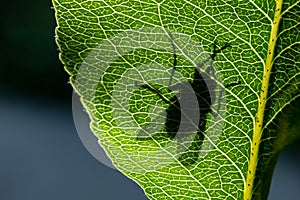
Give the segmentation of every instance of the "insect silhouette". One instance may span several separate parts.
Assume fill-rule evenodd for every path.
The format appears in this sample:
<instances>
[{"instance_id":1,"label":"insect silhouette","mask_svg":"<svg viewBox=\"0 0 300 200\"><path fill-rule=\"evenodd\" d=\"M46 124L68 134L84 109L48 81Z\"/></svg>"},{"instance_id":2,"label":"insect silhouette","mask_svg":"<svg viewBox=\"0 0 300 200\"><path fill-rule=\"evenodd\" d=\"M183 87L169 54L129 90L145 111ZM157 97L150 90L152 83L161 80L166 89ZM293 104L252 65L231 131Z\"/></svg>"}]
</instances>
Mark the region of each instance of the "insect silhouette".
<instances>
[{"instance_id":1,"label":"insect silhouette","mask_svg":"<svg viewBox=\"0 0 300 200\"><path fill-rule=\"evenodd\" d=\"M216 113L212 110L211 105L215 102L216 96L214 90L216 86L215 80L211 79L209 73L214 73L212 63L218 53L230 46L228 43L219 49L217 49L215 44L212 54L194 69L192 81L187 82L183 82L170 86L172 83L172 79L177 66L177 59L176 50L172 34L170 32L169 35L173 50L173 67L169 82L168 90L171 94L172 91L179 91L169 99L164 96L157 85L145 84L144 85L135 85L148 90L155 94L168 105L166 112L166 120L164 125L165 131L164 133L158 133L150 136L141 135L137 135L137 140L152 140L156 138L163 137L173 139L176 137L178 144L184 142L184 138L191 134L191 131L196 130L196 134L192 141L185 150L184 152L178 152L178 160L184 165L192 165L197 161L205 135L204 135L206 127L208 114L210 114L214 117L216 117ZM201 67L207 62L211 62L205 73L201 74L197 68L197 67ZM196 96L196 102L191 101L190 99L191 94ZM190 105L191 109L183 109L182 104L186 105ZM198 107L193 106L193 104L198 104ZM189 116L186 118L182 117L184 116ZM182 130L182 124L184 127ZM221 96L222 90L220 94Z\"/></svg>"}]
</instances>

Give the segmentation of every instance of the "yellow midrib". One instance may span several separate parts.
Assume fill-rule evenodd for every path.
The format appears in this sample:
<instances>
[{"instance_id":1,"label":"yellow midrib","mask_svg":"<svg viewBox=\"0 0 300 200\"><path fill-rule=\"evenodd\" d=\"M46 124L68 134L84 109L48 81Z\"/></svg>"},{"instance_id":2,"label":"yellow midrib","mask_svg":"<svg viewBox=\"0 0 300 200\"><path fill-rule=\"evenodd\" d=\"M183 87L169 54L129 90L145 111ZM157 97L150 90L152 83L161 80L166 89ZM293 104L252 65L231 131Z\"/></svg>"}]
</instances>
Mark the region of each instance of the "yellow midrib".
<instances>
[{"instance_id":1,"label":"yellow midrib","mask_svg":"<svg viewBox=\"0 0 300 200\"><path fill-rule=\"evenodd\" d=\"M245 184L244 196L244 200L251 200L252 196L256 169L258 161L259 146L262 134L262 129L265 109L268 90L270 76L271 74L271 70L273 63L274 51L276 43L279 24L281 16L282 0L276 0L276 8L274 17L272 25L268 47L268 52L265 64L263 76L262 83L258 105L258 109L257 114L255 120L254 130L250 153L250 158L248 166L247 178Z\"/></svg>"}]
</instances>

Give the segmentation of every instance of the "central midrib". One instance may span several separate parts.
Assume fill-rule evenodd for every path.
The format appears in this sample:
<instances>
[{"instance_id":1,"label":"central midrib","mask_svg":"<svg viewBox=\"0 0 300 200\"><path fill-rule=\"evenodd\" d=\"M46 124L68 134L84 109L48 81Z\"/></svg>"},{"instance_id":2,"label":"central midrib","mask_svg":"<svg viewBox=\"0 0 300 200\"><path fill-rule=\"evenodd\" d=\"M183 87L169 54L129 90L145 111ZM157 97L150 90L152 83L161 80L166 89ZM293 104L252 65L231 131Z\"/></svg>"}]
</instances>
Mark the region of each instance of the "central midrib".
<instances>
[{"instance_id":1,"label":"central midrib","mask_svg":"<svg viewBox=\"0 0 300 200\"><path fill-rule=\"evenodd\" d=\"M250 157L248 168L247 177L244 188L245 188L244 193L244 200L251 200L252 198L255 175L256 169L258 163L258 159L259 147L261 139L262 134L262 130L264 115L268 91L269 81L271 73L273 59L274 55L274 51L276 43L279 24L281 16L281 12L283 0L276 0L276 8L273 21L271 25L270 39L269 39L267 55L265 63L260 94L258 104L257 114L255 119L253 136L251 144Z\"/></svg>"}]
</instances>

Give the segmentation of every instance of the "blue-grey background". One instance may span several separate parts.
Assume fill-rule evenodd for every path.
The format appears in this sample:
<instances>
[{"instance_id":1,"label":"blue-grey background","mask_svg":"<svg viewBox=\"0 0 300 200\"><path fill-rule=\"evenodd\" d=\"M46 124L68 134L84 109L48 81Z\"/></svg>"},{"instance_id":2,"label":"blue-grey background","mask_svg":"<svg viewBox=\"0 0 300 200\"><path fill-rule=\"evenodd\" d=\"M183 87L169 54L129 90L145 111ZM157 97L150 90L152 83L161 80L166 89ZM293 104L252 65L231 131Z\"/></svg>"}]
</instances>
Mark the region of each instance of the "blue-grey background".
<instances>
[{"instance_id":1,"label":"blue-grey background","mask_svg":"<svg viewBox=\"0 0 300 200\"><path fill-rule=\"evenodd\" d=\"M90 155L81 142L78 136L73 122L71 101L72 91L68 81L68 77L58 59L58 53L54 38L55 22L51 2L43 0L28 0L24 1L17 1L7 2L1 6L1 42L2 46L0 56L1 60L0 97L0 200L54 200L90 200L99 199L103 200L134 199L142 200L147 199L138 185L117 171L103 165ZM300 199L300 165L299 145L295 144L284 151L275 169L269 200Z\"/></svg>"}]
</instances>

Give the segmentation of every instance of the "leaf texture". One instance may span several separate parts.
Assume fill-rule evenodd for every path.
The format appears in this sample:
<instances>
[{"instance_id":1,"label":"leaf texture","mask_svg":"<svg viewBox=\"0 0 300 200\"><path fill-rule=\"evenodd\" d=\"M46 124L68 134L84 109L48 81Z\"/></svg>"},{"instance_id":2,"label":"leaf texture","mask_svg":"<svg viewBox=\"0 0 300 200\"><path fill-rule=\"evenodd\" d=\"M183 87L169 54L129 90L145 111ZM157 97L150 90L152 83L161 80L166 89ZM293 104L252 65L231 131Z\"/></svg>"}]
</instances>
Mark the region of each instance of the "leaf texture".
<instances>
[{"instance_id":1,"label":"leaf texture","mask_svg":"<svg viewBox=\"0 0 300 200\"><path fill-rule=\"evenodd\" d=\"M199 1L183 0L175 1L163 0L121 1L117 0L111 1L53 0L58 24L56 31L61 60L70 76L71 84L78 93L91 119L91 128L98 138L99 142L118 169L141 185L149 199L266 199L268 188L267 178L273 171L268 171L273 160L282 145L277 143L280 133L278 126L282 110L300 95L299 89L300 77L300 37L299 33L300 13L300 1L294 0L284 1L280 0L220 1ZM188 134L172 138L165 122L170 99L174 99L178 92L169 90L171 76L173 84L188 83L195 89L202 79L206 82L206 86L201 87L195 97L199 105L191 104L191 109L200 109L200 125L194 123ZM210 95L210 101L202 108L198 100L203 94ZM195 68L200 72L201 78L196 78ZM180 122L174 122L170 129Z\"/></svg>"}]
</instances>

